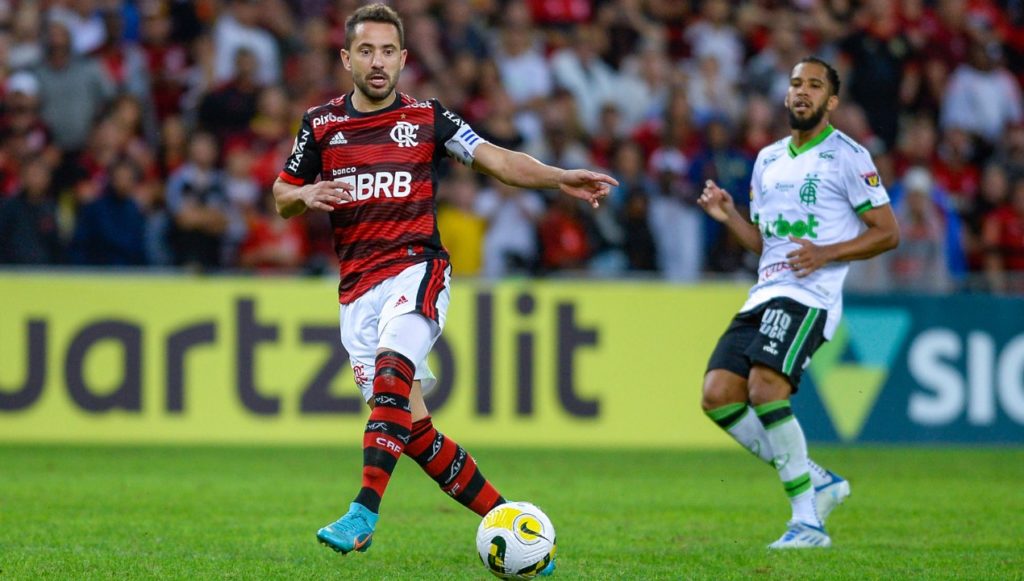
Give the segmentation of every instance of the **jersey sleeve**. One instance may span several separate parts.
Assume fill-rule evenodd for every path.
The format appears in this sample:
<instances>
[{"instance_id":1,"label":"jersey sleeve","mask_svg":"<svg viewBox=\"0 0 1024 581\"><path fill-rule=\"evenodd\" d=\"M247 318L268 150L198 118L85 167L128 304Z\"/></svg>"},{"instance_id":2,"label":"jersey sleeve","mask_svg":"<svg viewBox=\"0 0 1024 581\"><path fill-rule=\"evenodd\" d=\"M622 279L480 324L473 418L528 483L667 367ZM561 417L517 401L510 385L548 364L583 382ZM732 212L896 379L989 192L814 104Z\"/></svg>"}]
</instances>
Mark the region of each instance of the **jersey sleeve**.
<instances>
[{"instance_id":1,"label":"jersey sleeve","mask_svg":"<svg viewBox=\"0 0 1024 581\"><path fill-rule=\"evenodd\" d=\"M300 128L295 139L292 151L279 175L282 181L295 185L302 185L315 182L322 170L321 152L314 136L309 111L303 116Z\"/></svg>"},{"instance_id":2,"label":"jersey sleeve","mask_svg":"<svg viewBox=\"0 0 1024 581\"><path fill-rule=\"evenodd\" d=\"M757 224L758 220L760 200L762 190L761 183L764 164L761 162L764 155L764 150L760 151L754 163L751 173L751 177L749 194L749 217L752 222Z\"/></svg>"},{"instance_id":3,"label":"jersey sleeve","mask_svg":"<svg viewBox=\"0 0 1024 581\"><path fill-rule=\"evenodd\" d=\"M480 145L488 142L475 133L471 126L455 113L443 107L438 101L434 99L433 104L435 111L435 132L437 143L442 144L449 155L468 167L472 167L475 149Z\"/></svg>"},{"instance_id":4,"label":"jersey sleeve","mask_svg":"<svg viewBox=\"0 0 1024 581\"><path fill-rule=\"evenodd\" d=\"M889 197L887 191L882 183L876 167L867 151L862 148L845 156L841 177L848 200L852 208L859 214L876 207L880 207L889 203Z\"/></svg>"}]
</instances>

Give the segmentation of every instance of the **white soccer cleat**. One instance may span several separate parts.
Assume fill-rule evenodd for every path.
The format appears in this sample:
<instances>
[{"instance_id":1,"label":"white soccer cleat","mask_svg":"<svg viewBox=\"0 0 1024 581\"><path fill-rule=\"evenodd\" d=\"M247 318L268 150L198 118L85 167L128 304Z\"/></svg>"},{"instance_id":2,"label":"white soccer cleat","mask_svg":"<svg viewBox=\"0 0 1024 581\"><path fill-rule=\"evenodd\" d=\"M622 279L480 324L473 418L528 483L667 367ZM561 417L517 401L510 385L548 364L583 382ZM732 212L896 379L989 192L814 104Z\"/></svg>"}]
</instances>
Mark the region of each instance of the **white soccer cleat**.
<instances>
[{"instance_id":1,"label":"white soccer cleat","mask_svg":"<svg viewBox=\"0 0 1024 581\"><path fill-rule=\"evenodd\" d=\"M819 487L815 487L815 503L819 518L824 523L832 511L849 497L851 493L851 488L849 482L831 471L826 471L830 480L826 483Z\"/></svg>"},{"instance_id":2,"label":"white soccer cleat","mask_svg":"<svg viewBox=\"0 0 1024 581\"><path fill-rule=\"evenodd\" d=\"M768 548L773 550L786 549L821 548L827 548L831 546L831 539L824 529L811 525L797 521L791 521L787 524L788 528L781 538L769 545Z\"/></svg>"}]
</instances>

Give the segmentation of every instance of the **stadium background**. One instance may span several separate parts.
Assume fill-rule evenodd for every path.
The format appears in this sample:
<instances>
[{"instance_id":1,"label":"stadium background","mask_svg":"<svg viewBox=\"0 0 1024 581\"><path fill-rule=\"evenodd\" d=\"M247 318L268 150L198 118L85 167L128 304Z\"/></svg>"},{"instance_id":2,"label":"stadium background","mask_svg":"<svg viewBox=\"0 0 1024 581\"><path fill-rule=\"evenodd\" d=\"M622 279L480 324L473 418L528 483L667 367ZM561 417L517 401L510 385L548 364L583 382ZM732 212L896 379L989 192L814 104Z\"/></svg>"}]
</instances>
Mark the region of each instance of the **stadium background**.
<instances>
[{"instance_id":1,"label":"stadium background","mask_svg":"<svg viewBox=\"0 0 1024 581\"><path fill-rule=\"evenodd\" d=\"M527 441L638 444L724 444L695 408L705 356L752 279L756 261L692 203L704 179L715 179L743 202L755 151L787 132L781 101L792 62L812 52L837 63L843 76L843 102L834 123L871 150L902 222L903 242L897 251L853 268L844 330L811 372L801 406L829 413L807 413L811 437L826 440L1022 441L1024 362L1013 322L1023 319L1024 218L1023 9L1019 2L964 1L896 2L505 2L395 2L405 20L410 57L399 88L421 98L437 96L492 140L561 166L603 168L622 183L598 212L556 195L511 189L450 164L440 188L439 223L455 269L455 298L442 369L452 372L439 413L469 438L493 443L522 430ZM0 258L5 264L0 386L5 439L297 440L339 419L336 441L346 441L360 413L350 403L354 388L331 330L336 317L329 290L336 274L326 219L313 213L285 223L273 214L269 188L288 153L303 110L351 88L336 53L344 42L343 20L357 3L344 1L38 2L26 0L2 3L4 76L0 182ZM631 427L645 396L673 401L648 433ZM41 427L48 417L68 418L61 431ZM210 424L224 412L238 415L237 424ZM581 415L559 403L561 396L586 411ZM510 429L546 425L552 432Z\"/></svg>"},{"instance_id":2,"label":"stadium background","mask_svg":"<svg viewBox=\"0 0 1024 581\"><path fill-rule=\"evenodd\" d=\"M870 149L902 223L901 248L851 270L844 324L811 366L795 404L809 438L868 475L870 444L927 444L927 453L878 452L893 465L924 472L911 458L984 477L984 490L996 495L1014 480L998 467L1014 461L1024 440L1024 119L1024 5L1014 0L693 2L674 0L563 1L409 0L392 3L405 19L410 57L399 88L418 98L437 97L495 143L529 152L546 163L606 169L623 184L597 213L551 194L510 189L449 165L440 190L439 226L456 268L449 325L433 361L443 383L431 402L439 425L496 463L492 447L534 449L552 471L560 461L548 449L732 449L733 445L699 410L699 387L707 355L752 283L756 262L692 203L701 183L712 177L742 203L756 150L788 132L781 104L792 62L812 52L838 64L845 88L833 123ZM360 2L316 0L215 1L0 0L0 127L0 452L28 473L34 456L90 474L107 453L52 445L328 444L345 450L358 447L363 413L337 337L336 274L326 221L312 214L285 223L273 215L269 187L288 154L303 110L351 89L337 56L345 17ZM954 461L942 454L954 444L999 444ZM16 503L7 503L8 523L28 522ZM38 489L60 488L41 464ZM15 498L36 499L14 479ZM498 465L498 475L515 483L516 471ZM90 576L72 567L56 576Z\"/></svg>"}]
</instances>

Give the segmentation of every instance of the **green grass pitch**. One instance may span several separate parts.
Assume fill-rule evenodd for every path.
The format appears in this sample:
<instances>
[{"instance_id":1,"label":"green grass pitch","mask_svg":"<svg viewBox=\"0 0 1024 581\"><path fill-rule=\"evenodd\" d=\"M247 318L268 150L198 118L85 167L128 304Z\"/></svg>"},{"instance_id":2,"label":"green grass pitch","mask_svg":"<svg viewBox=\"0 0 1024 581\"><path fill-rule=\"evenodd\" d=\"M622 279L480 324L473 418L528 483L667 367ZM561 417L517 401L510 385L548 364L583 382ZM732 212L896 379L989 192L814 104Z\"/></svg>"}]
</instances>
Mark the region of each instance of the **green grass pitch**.
<instances>
[{"instance_id":1,"label":"green grass pitch","mask_svg":"<svg viewBox=\"0 0 1024 581\"><path fill-rule=\"evenodd\" d=\"M548 512L558 531L558 568L553 579L1024 579L1024 450L1011 448L815 448L814 458L851 479L853 495L827 523L835 545L829 550L769 553L764 546L782 533L789 509L775 472L742 451L683 451L473 450L484 471L508 498L534 501ZM385 500L373 546L366 554L339 555L315 543L315 530L343 513L358 485L360 450L332 448L86 447L0 445L0 579L492 579L476 556L473 541L479 519L447 497L409 459L402 459Z\"/></svg>"}]
</instances>

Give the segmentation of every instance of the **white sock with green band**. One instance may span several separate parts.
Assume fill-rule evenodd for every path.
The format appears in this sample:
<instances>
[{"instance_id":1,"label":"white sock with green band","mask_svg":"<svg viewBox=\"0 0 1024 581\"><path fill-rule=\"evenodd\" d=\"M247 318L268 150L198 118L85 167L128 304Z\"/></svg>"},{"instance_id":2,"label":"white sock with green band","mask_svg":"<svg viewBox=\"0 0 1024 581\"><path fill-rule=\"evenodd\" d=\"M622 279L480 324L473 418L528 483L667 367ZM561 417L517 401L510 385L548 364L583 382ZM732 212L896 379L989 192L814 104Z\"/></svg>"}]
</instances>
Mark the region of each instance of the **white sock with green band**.
<instances>
[{"instance_id":1,"label":"white sock with green band","mask_svg":"<svg viewBox=\"0 0 1024 581\"><path fill-rule=\"evenodd\" d=\"M748 404L734 403L707 412L708 416L745 448L766 463L771 464L773 459L773 450L768 441L766 430L754 411ZM826 470L808 458L808 462L813 486L817 487L830 482Z\"/></svg>"},{"instance_id":2,"label":"white sock with green band","mask_svg":"<svg viewBox=\"0 0 1024 581\"><path fill-rule=\"evenodd\" d=\"M822 526L814 504L814 490L808 458L806 439L797 419L793 414L788 400L782 400L759 405L754 408L758 418L764 427L767 439L774 454L773 462L791 502L793 520L820 527Z\"/></svg>"}]
</instances>

